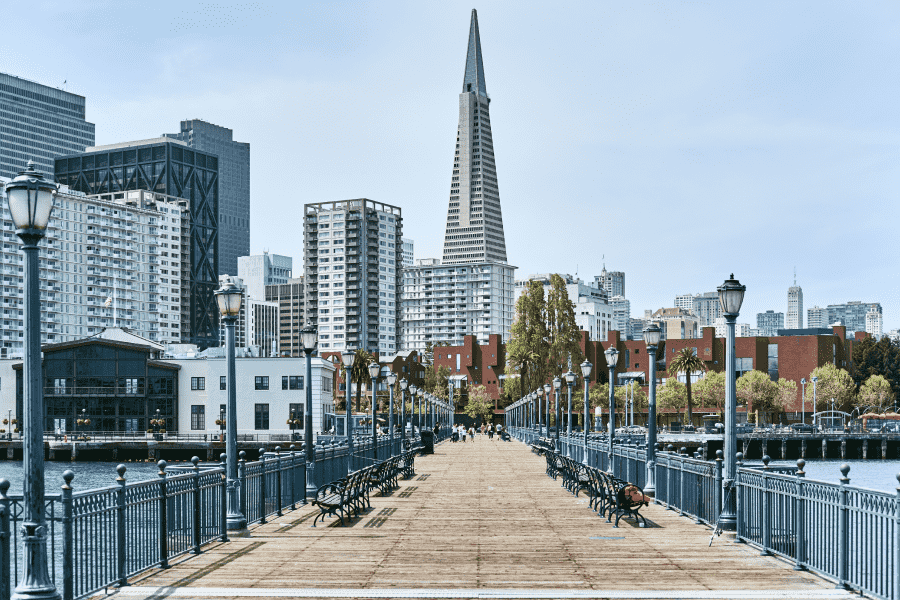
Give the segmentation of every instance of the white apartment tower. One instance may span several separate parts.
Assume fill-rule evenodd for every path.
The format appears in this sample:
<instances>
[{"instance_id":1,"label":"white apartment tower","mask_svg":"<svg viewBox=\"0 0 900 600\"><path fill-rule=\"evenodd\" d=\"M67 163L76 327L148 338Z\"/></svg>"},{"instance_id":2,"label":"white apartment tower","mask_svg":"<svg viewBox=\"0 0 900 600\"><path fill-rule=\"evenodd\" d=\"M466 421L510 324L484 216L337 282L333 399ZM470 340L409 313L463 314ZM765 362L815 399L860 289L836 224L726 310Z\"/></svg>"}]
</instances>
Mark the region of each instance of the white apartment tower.
<instances>
[{"instance_id":1,"label":"white apartment tower","mask_svg":"<svg viewBox=\"0 0 900 600\"><path fill-rule=\"evenodd\" d=\"M400 340L400 287L402 268L402 221L400 208L367 199L305 204L305 248L304 283L306 320L318 328L318 347L321 352L360 348L382 355L393 355L398 352Z\"/></svg>"},{"instance_id":2,"label":"white apartment tower","mask_svg":"<svg viewBox=\"0 0 900 600\"><path fill-rule=\"evenodd\" d=\"M507 259L489 112L490 99L486 91L477 15L473 8L472 12L463 88L459 98L459 118L443 253L443 264L468 264L491 261L505 263Z\"/></svg>"},{"instance_id":3,"label":"white apartment tower","mask_svg":"<svg viewBox=\"0 0 900 600\"><path fill-rule=\"evenodd\" d=\"M600 275L595 277L595 282L599 288L605 290L610 298L617 296L625 296L625 273L615 271L607 272L604 264ZM691 310L688 306L686 310Z\"/></svg>"},{"instance_id":4,"label":"white apartment tower","mask_svg":"<svg viewBox=\"0 0 900 600\"><path fill-rule=\"evenodd\" d=\"M866 332L876 340L880 340L883 335L883 324L882 313L873 306L866 314L865 319L865 324Z\"/></svg>"},{"instance_id":5,"label":"white apartment tower","mask_svg":"<svg viewBox=\"0 0 900 600\"><path fill-rule=\"evenodd\" d=\"M788 288L788 305L785 323L785 329L803 329L803 298L802 289L796 283L796 274L795 272L794 285Z\"/></svg>"}]
</instances>

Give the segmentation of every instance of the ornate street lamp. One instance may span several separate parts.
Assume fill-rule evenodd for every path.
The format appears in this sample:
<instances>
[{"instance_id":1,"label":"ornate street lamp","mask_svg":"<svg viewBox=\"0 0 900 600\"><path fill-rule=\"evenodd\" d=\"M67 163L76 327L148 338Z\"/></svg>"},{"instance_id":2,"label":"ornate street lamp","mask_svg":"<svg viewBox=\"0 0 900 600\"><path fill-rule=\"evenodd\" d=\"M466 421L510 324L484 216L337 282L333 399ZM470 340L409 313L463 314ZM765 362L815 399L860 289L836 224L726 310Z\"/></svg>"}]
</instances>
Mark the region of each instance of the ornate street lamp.
<instances>
[{"instance_id":1,"label":"ornate street lamp","mask_svg":"<svg viewBox=\"0 0 900 600\"><path fill-rule=\"evenodd\" d=\"M372 383L372 399L371 403L372 409L372 430L373 452L373 464L377 459L378 454L377 445L377 384L381 366L378 362L373 362L368 365L368 370Z\"/></svg>"},{"instance_id":2,"label":"ornate street lamp","mask_svg":"<svg viewBox=\"0 0 900 600\"><path fill-rule=\"evenodd\" d=\"M537 403L538 413L540 421L544 421L545 411L542 406L542 399L544 394L543 387L539 386L535 391L537 398ZM539 423L539 427L538 431L539 435L543 435L543 423ZM549 438L549 416L547 416L546 427L547 435ZM546 410L547 415L549 415L549 409Z\"/></svg>"},{"instance_id":3,"label":"ornate street lamp","mask_svg":"<svg viewBox=\"0 0 900 600\"><path fill-rule=\"evenodd\" d=\"M235 324L240 312L243 298L243 290L229 277L224 277L220 288L214 293L225 328L225 343L227 370L226 449L226 495L227 511L226 522L228 530L240 530L245 528L247 523L240 506L240 483L237 470L237 447L236 443L237 423L235 346Z\"/></svg>"},{"instance_id":4,"label":"ornate street lamp","mask_svg":"<svg viewBox=\"0 0 900 600\"><path fill-rule=\"evenodd\" d=\"M661 335L661 330L657 322L651 322L643 332L643 336L649 358L649 391L647 437L647 475L646 480L647 484L644 489L647 496L655 497L656 432L656 354Z\"/></svg>"},{"instance_id":5,"label":"ornate street lamp","mask_svg":"<svg viewBox=\"0 0 900 600\"><path fill-rule=\"evenodd\" d=\"M409 387L410 395L410 417L411 437L415 439L416 427L419 424L412 421L416 415L416 400L419 389L416 385L410 383Z\"/></svg>"},{"instance_id":6,"label":"ornate street lamp","mask_svg":"<svg viewBox=\"0 0 900 600\"><path fill-rule=\"evenodd\" d=\"M220 435L219 442L225 442L226 420L226 412L223 408L220 412L220 418L215 420L215 424L220 427ZM151 425L154 424L154 420L150 420Z\"/></svg>"},{"instance_id":7,"label":"ornate street lamp","mask_svg":"<svg viewBox=\"0 0 900 600\"><path fill-rule=\"evenodd\" d=\"M557 376L552 381L552 386L554 393L556 404L556 420L557 424L556 437L556 447L559 448L559 437L561 425L560 413L559 406L560 406L559 399L559 395L562 385L562 379ZM567 444L567 450L568 448L568 442ZM549 392L548 397L549 399Z\"/></svg>"},{"instance_id":8,"label":"ornate street lamp","mask_svg":"<svg viewBox=\"0 0 900 600\"><path fill-rule=\"evenodd\" d=\"M611 345L606 351L605 355L609 372L609 424L608 429L609 433L608 448L608 471L614 475L613 445L615 430L615 399L614 392L615 384L614 373L619 353L615 347Z\"/></svg>"},{"instance_id":9,"label":"ornate street lamp","mask_svg":"<svg viewBox=\"0 0 900 600\"><path fill-rule=\"evenodd\" d=\"M585 360L581 365L584 382L584 406L583 441L584 449L583 464L587 466L589 464L588 457L588 449L589 411L590 402L589 399L589 386L590 376L593 365L589 361Z\"/></svg>"},{"instance_id":10,"label":"ornate street lamp","mask_svg":"<svg viewBox=\"0 0 900 600\"><path fill-rule=\"evenodd\" d=\"M406 415L405 411L406 397L406 390L408 389L409 385L408 381L404 378L400 380L401 398L401 413L400 417L401 423L401 445L404 451L408 449L405 432L406 432Z\"/></svg>"},{"instance_id":11,"label":"ornate street lamp","mask_svg":"<svg viewBox=\"0 0 900 600\"><path fill-rule=\"evenodd\" d=\"M76 423L79 429L79 433L81 434L81 439L87 442L87 426L90 426L91 420L87 416L86 412L86 408L83 408L81 412L81 417L76 420ZM159 416L159 411L157 408L157 419ZM151 424L155 424L156 422L151 420Z\"/></svg>"},{"instance_id":12,"label":"ornate street lamp","mask_svg":"<svg viewBox=\"0 0 900 600\"><path fill-rule=\"evenodd\" d=\"M423 413L422 408L425 391L421 387L417 389L418 406L417 423L419 427L420 435L421 437L422 425Z\"/></svg>"},{"instance_id":13,"label":"ornate street lamp","mask_svg":"<svg viewBox=\"0 0 900 600\"><path fill-rule=\"evenodd\" d=\"M42 380L39 272L39 245L48 225L58 185L35 170L33 161L29 161L26 169L5 186L8 206L17 236L23 241L25 301L24 311L23 414L24 511L22 524L23 554L23 574L13 596L20 599L31 598L46 600L57 600L61 596L50 578L47 559L47 530L45 517L44 456L43 436L44 428L44 414Z\"/></svg>"},{"instance_id":14,"label":"ornate street lamp","mask_svg":"<svg viewBox=\"0 0 900 600\"><path fill-rule=\"evenodd\" d=\"M291 432L291 440L295 441L297 437L296 430L298 426L302 425L302 420L295 415L295 411L291 410L289 414L289 418L287 419L287 423Z\"/></svg>"},{"instance_id":15,"label":"ornate street lamp","mask_svg":"<svg viewBox=\"0 0 900 600\"><path fill-rule=\"evenodd\" d=\"M348 474L352 471L353 441L353 428L351 402L351 373L353 365L355 361L356 353L351 349L346 349L341 354L341 361L344 367L345 399L346 431L348 450L348 460L347 464Z\"/></svg>"},{"instance_id":16,"label":"ornate street lamp","mask_svg":"<svg viewBox=\"0 0 900 600\"><path fill-rule=\"evenodd\" d=\"M736 405L735 380L736 376L735 345L735 325L746 289L733 275L717 288L720 302L726 323L726 351L725 362L726 384L724 450L725 458L723 488L724 500L720 523L724 531L736 531L736 492L734 488L737 468L736 463L737 442L736 431Z\"/></svg>"},{"instance_id":17,"label":"ornate street lamp","mask_svg":"<svg viewBox=\"0 0 900 600\"><path fill-rule=\"evenodd\" d=\"M572 404L572 398L574 386L577 378L576 374L569 369L563 376L567 385L568 391L568 405L567 434L567 457L572 459L572 454L571 445L573 425Z\"/></svg>"},{"instance_id":18,"label":"ornate street lamp","mask_svg":"<svg viewBox=\"0 0 900 600\"><path fill-rule=\"evenodd\" d=\"M817 411L817 385L818 377L814 375L811 379L814 386L814 391L813 412L816 413ZM815 422L812 424L815 425Z\"/></svg>"},{"instance_id":19,"label":"ornate street lamp","mask_svg":"<svg viewBox=\"0 0 900 600\"><path fill-rule=\"evenodd\" d=\"M386 377L386 380L388 384L389 392L389 441L391 452L391 456L395 455L394 448L394 411L393 392L394 386L397 380L397 376L394 372L390 371Z\"/></svg>"},{"instance_id":20,"label":"ornate street lamp","mask_svg":"<svg viewBox=\"0 0 900 600\"><path fill-rule=\"evenodd\" d=\"M309 322L300 332L300 341L306 357L306 378L305 382L306 392L304 440L306 452L306 472L307 476L306 485L306 496L308 501L315 499L317 489L314 478L315 460L315 446L313 438L313 416L312 407L313 403L312 388L311 359L317 343L317 329Z\"/></svg>"},{"instance_id":21,"label":"ornate street lamp","mask_svg":"<svg viewBox=\"0 0 900 600\"><path fill-rule=\"evenodd\" d=\"M805 378L802 378L800 382L802 387L802 402L801 419L801 423L805 425L805 386L807 382Z\"/></svg>"}]
</instances>

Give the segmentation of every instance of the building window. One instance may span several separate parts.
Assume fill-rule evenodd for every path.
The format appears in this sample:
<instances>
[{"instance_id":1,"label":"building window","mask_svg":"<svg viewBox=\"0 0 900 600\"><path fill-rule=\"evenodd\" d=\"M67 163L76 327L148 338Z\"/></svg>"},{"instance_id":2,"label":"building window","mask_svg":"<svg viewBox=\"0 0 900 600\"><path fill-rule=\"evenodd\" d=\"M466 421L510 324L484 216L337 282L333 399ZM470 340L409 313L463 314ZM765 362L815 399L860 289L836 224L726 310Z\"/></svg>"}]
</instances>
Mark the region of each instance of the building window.
<instances>
[{"instance_id":1,"label":"building window","mask_svg":"<svg viewBox=\"0 0 900 600\"><path fill-rule=\"evenodd\" d=\"M298 419L302 421L302 424L296 425L291 429L298 430L304 430L305 426L305 422L304 403L289 403L289 417L291 414L296 421Z\"/></svg>"},{"instance_id":2,"label":"building window","mask_svg":"<svg viewBox=\"0 0 900 600\"><path fill-rule=\"evenodd\" d=\"M191 377L191 391L201 390L205 390L205 377Z\"/></svg>"},{"instance_id":3,"label":"building window","mask_svg":"<svg viewBox=\"0 0 900 600\"><path fill-rule=\"evenodd\" d=\"M269 390L269 376L255 376L255 390Z\"/></svg>"},{"instance_id":4,"label":"building window","mask_svg":"<svg viewBox=\"0 0 900 600\"><path fill-rule=\"evenodd\" d=\"M225 376L220 376L220 390L226 390L227 388L227 377Z\"/></svg>"},{"instance_id":5,"label":"building window","mask_svg":"<svg viewBox=\"0 0 900 600\"><path fill-rule=\"evenodd\" d=\"M778 381L778 344L768 344L768 371L771 381Z\"/></svg>"},{"instance_id":6,"label":"building window","mask_svg":"<svg viewBox=\"0 0 900 600\"><path fill-rule=\"evenodd\" d=\"M333 392L333 381L331 377L322 377L322 383L323 381L322 390L324 392Z\"/></svg>"},{"instance_id":7,"label":"building window","mask_svg":"<svg viewBox=\"0 0 900 600\"><path fill-rule=\"evenodd\" d=\"M191 430L205 430L205 405L191 405Z\"/></svg>"},{"instance_id":8,"label":"building window","mask_svg":"<svg viewBox=\"0 0 900 600\"><path fill-rule=\"evenodd\" d=\"M282 390L299 390L303 389L303 376L282 376Z\"/></svg>"},{"instance_id":9,"label":"building window","mask_svg":"<svg viewBox=\"0 0 900 600\"><path fill-rule=\"evenodd\" d=\"M255 430L269 430L269 404L255 404Z\"/></svg>"},{"instance_id":10,"label":"building window","mask_svg":"<svg viewBox=\"0 0 900 600\"><path fill-rule=\"evenodd\" d=\"M741 358L740 356L735 359L736 378L738 378L744 374L744 373L753 369L752 358L748 357Z\"/></svg>"}]
</instances>

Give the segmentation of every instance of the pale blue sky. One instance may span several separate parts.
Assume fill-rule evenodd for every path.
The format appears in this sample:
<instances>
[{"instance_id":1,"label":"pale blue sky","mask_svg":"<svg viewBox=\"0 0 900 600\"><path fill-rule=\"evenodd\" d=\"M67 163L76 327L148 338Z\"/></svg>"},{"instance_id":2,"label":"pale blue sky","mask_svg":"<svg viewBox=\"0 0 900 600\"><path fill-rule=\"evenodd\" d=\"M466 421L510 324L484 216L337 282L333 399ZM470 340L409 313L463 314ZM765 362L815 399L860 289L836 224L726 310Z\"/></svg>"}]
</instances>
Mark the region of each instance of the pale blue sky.
<instances>
[{"instance_id":1,"label":"pale blue sky","mask_svg":"<svg viewBox=\"0 0 900 600\"><path fill-rule=\"evenodd\" d=\"M900 184L898 97L900 74L900 4L893 2L586 2L582 3L460 2L148 2L68 0L15 5L0 38L0 70L85 94L89 121L96 122L99 145L177 132L180 119L201 118L234 129L237 140L252 143L252 251L293 255L297 273L302 262L301 207L306 202L366 197L402 207L405 235L415 240L417 257L440 257L471 8L478 10L509 259L520 277L539 272L576 272L588 280L599 272L604 254L607 268L624 271L633 315L672 304L676 294L712 291L732 272L749 288L740 320L755 326L755 313L769 309L784 312L795 264L806 308L854 300L882 302L886 329L900 327L900 292L896 270L897 191Z\"/></svg>"}]
</instances>

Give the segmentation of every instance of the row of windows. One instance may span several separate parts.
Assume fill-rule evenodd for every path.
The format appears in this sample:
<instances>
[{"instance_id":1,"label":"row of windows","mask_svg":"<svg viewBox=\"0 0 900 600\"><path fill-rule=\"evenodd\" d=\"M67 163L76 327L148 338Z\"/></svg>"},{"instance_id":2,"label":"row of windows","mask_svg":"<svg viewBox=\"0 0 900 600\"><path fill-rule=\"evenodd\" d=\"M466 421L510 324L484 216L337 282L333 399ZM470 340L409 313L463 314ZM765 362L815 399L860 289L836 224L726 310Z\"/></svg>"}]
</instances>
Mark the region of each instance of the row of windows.
<instances>
[{"instance_id":1,"label":"row of windows","mask_svg":"<svg viewBox=\"0 0 900 600\"><path fill-rule=\"evenodd\" d=\"M282 390L302 390L304 377L302 376L282 376ZM269 390L269 376L255 376L254 380L255 390ZM191 377L191 391L205 390L205 377ZM227 390L227 376L220 376L220 390Z\"/></svg>"},{"instance_id":2,"label":"row of windows","mask_svg":"<svg viewBox=\"0 0 900 600\"><path fill-rule=\"evenodd\" d=\"M289 406L289 413L287 416L287 424L291 429L302 430L305 426L304 403L291 403ZM267 430L270 428L269 409L269 404L257 403L254 410L254 428L257 430ZM191 405L191 430L206 430L205 405ZM224 420L226 411L225 405L221 405L218 419ZM291 423L291 421L300 421L297 423Z\"/></svg>"}]
</instances>

